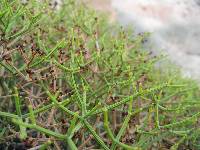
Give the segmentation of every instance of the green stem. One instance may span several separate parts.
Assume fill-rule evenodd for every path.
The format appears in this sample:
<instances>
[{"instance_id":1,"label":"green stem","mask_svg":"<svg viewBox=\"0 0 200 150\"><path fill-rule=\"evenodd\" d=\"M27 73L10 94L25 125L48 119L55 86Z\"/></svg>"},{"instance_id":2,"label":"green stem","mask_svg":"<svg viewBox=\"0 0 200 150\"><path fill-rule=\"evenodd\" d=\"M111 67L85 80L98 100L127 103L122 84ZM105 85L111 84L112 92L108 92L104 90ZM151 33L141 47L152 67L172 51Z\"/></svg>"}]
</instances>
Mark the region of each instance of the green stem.
<instances>
[{"instance_id":1,"label":"green stem","mask_svg":"<svg viewBox=\"0 0 200 150\"><path fill-rule=\"evenodd\" d=\"M51 136L55 137L62 140L66 140L66 135L65 135L55 132L52 131L44 128L37 125L25 123L20 120L15 119L11 120L14 121L12 122L21 126L23 126L27 128L34 129L38 131L48 135Z\"/></svg>"},{"instance_id":2,"label":"green stem","mask_svg":"<svg viewBox=\"0 0 200 150\"><path fill-rule=\"evenodd\" d=\"M129 107L128 114L125 119L121 127L119 132L118 133L116 137L116 140L119 141L121 137L122 137L125 132L126 129L128 125L129 120L130 121L132 114L132 108L133 102L132 104L133 100L131 100L129 104ZM116 148L116 143L113 143L111 147L111 150L115 150Z\"/></svg>"},{"instance_id":3,"label":"green stem","mask_svg":"<svg viewBox=\"0 0 200 150\"><path fill-rule=\"evenodd\" d=\"M14 96L16 111L17 115L21 118L22 114L21 111L21 107L20 109L21 105L21 104L18 91L16 87L14 87L15 96Z\"/></svg>"},{"instance_id":4,"label":"green stem","mask_svg":"<svg viewBox=\"0 0 200 150\"><path fill-rule=\"evenodd\" d=\"M36 125L35 115L34 115L32 106L30 104L28 107L29 109L30 115L30 119L32 123L32 124Z\"/></svg>"},{"instance_id":5,"label":"green stem","mask_svg":"<svg viewBox=\"0 0 200 150\"><path fill-rule=\"evenodd\" d=\"M30 66L30 67L34 67L40 64L46 60L56 51L60 48L64 47L65 44L63 39L62 41L58 43L55 47L55 48L52 49L48 54L49 55L47 55L40 60Z\"/></svg>"},{"instance_id":6,"label":"green stem","mask_svg":"<svg viewBox=\"0 0 200 150\"><path fill-rule=\"evenodd\" d=\"M33 111L34 116L35 115L39 113L43 112L50 109L54 106L55 106L55 103L50 103L52 104L49 104L40 108L38 108L38 109ZM64 106L65 106L69 104L71 102L73 102L69 99L65 99L67 100L63 100L63 101L59 103ZM29 113L22 115L22 118L26 118L32 115Z\"/></svg>"},{"instance_id":7,"label":"green stem","mask_svg":"<svg viewBox=\"0 0 200 150\"><path fill-rule=\"evenodd\" d=\"M66 113L71 115L74 116L75 116L82 121L87 128L94 137L98 143L99 143L101 147L107 150L109 150L109 149L105 144L101 138L102 137L99 137L93 129L91 125L82 117L78 115L78 114L71 111L66 108L60 104L58 102L55 97L56 96L53 96L48 90L47 92L47 96L48 94L51 99L56 105L57 106L62 110L66 112Z\"/></svg>"},{"instance_id":8,"label":"green stem","mask_svg":"<svg viewBox=\"0 0 200 150\"><path fill-rule=\"evenodd\" d=\"M191 121L198 118L200 116L200 112L199 112L194 115L190 117L188 117L185 119L181 121L169 124L162 126L159 127L165 129L170 128L180 126L187 122Z\"/></svg>"},{"instance_id":9,"label":"green stem","mask_svg":"<svg viewBox=\"0 0 200 150\"><path fill-rule=\"evenodd\" d=\"M48 146L52 144L52 143L49 139L47 142L40 146L39 150L45 150L49 147Z\"/></svg>"},{"instance_id":10,"label":"green stem","mask_svg":"<svg viewBox=\"0 0 200 150\"><path fill-rule=\"evenodd\" d=\"M18 115L13 114L6 112L4 112L0 111L0 116L3 117L7 117L11 119L14 118L15 119L19 119Z\"/></svg>"},{"instance_id":11,"label":"green stem","mask_svg":"<svg viewBox=\"0 0 200 150\"><path fill-rule=\"evenodd\" d=\"M106 109L104 109L104 127L108 135L112 141L114 143L115 143L120 146L124 149L131 150L137 150L141 149L137 147L133 147L126 144L122 143L115 139L113 134L110 128L109 127L108 117L108 113Z\"/></svg>"},{"instance_id":12,"label":"green stem","mask_svg":"<svg viewBox=\"0 0 200 150\"><path fill-rule=\"evenodd\" d=\"M109 105L104 108L99 109L93 113L93 115L101 113L105 110L103 109L111 110L124 104L125 104L133 99L133 100L142 95L149 94L162 89L167 86L168 86L166 83L164 84L162 84L154 88L152 88L145 90L140 91L135 94L131 96L129 96L120 101L113 104Z\"/></svg>"}]
</instances>

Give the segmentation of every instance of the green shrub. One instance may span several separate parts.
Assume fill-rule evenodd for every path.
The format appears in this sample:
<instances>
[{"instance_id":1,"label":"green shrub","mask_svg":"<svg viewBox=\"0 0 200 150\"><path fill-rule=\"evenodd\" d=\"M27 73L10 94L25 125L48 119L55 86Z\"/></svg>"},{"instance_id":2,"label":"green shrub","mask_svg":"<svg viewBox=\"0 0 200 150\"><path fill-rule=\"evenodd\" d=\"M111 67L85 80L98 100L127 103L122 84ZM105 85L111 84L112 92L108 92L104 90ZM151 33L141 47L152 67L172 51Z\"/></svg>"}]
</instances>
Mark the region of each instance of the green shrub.
<instances>
[{"instance_id":1,"label":"green shrub","mask_svg":"<svg viewBox=\"0 0 200 150\"><path fill-rule=\"evenodd\" d=\"M55 10L46 3L37 2L33 0L24 5L18 0L0 0L0 32L1 36L0 55L0 121L0 149L12 148L25 149L33 147L43 149L93 149L97 148L106 149L148 149L152 148L161 149L174 149L187 147L193 149L199 148L199 136L198 119L200 115L199 108L199 89L195 82L182 78L177 70L167 67L161 69L154 66L162 57L153 57L149 51L143 50L143 43L147 37L147 34L134 35L130 32L120 27L109 25L106 19L87 7L79 1L67 0L59 10Z\"/></svg>"}]
</instances>

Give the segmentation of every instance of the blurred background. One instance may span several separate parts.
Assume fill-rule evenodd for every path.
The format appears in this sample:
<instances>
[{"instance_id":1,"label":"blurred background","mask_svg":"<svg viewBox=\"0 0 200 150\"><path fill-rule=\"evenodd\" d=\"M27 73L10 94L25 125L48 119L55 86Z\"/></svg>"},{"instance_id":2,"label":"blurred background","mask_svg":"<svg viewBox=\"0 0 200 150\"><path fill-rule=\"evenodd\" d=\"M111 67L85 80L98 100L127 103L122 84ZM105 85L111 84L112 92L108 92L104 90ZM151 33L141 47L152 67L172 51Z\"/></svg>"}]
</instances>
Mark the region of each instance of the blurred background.
<instances>
[{"instance_id":1,"label":"blurred background","mask_svg":"<svg viewBox=\"0 0 200 150\"><path fill-rule=\"evenodd\" d=\"M136 33L147 32L152 33L149 42L149 46L153 51L157 51L166 53L172 61L182 68L183 74L193 78L200 79L200 0L84 0L89 6L94 8L99 11L106 13L109 17L111 22L120 22L123 26L131 25Z\"/></svg>"}]
</instances>

